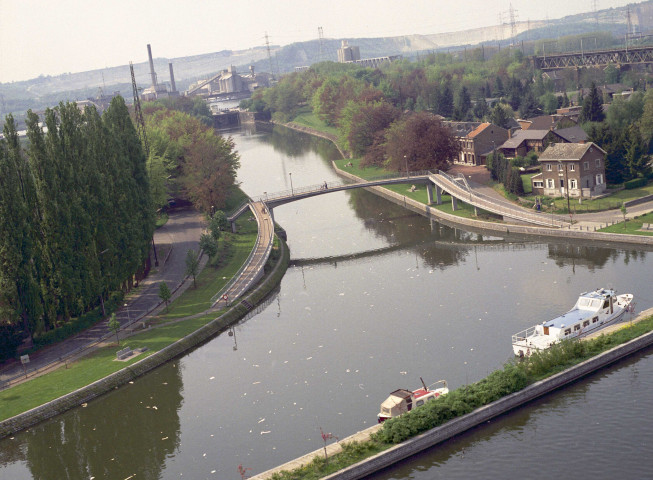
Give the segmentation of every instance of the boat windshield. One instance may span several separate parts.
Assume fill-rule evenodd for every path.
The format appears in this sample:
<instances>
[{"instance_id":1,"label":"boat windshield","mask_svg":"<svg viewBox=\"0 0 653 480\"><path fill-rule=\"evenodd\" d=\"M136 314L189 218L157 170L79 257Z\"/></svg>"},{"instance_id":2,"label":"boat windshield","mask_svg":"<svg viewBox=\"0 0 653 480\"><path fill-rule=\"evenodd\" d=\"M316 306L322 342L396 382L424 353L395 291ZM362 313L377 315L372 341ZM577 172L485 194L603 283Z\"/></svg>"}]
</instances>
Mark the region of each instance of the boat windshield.
<instances>
[{"instance_id":1,"label":"boat windshield","mask_svg":"<svg viewBox=\"0 0 653 480\"><path fill-rule=\"evenodd\" d=\"M601 305L601 299L596 298L582 297L580 297L578 303L578 308L586 309L590 310L598 309Z\"/></svg>"}]
</instances>

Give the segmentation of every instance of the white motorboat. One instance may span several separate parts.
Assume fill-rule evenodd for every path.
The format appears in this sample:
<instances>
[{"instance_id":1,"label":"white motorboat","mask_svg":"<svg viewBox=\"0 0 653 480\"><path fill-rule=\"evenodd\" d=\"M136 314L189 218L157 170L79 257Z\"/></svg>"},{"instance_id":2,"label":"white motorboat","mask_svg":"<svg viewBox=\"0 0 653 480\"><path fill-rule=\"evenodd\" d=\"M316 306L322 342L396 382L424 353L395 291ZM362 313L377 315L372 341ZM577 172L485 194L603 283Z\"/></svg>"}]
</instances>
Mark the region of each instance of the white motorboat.
<instances>
[{"instance_id":1,"label":"white motorboat","mask_svg":"<svg viewBox=\"0 0 653 480\"><path fill-rule=\"evenodd\" d=\"M615 290L601 288L594 291L582 293L573 308L561 316L526 329L512 336L512 344L515 355L522 357L531 355L534 351L546 349L563 340L585 336L620 320L626 312L632 312L634 307L632 294L617 295Z\"/></svg>"},{"instance_id":2,"label":"white motorboat","mask_svg":"<svg viewBox=\"0 0 653 480\"><path fill-rule=\"evenodd\" d=\"M393 391L390 395L381 405L380 412L378 415L378 422L381 423L390 418L398 416L437 398L448 393L447 383L445 380L441 380L427 387L421 377L422 387L412 391L404 389L400 389ZM438 388L432 388L439 384L443 385Z\"/></svg>"}]
</instances>

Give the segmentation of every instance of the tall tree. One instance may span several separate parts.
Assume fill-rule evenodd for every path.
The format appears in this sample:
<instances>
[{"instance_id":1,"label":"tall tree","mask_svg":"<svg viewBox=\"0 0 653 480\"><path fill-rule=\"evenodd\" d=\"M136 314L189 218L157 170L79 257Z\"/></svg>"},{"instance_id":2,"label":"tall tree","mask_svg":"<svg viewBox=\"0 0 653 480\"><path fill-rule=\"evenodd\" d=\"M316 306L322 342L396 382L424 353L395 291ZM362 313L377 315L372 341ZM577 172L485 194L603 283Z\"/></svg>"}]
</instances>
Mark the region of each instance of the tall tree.
<instances>
[{"instance_id":1,"label":"tall tree","mask_svg":"<svg viewBox=\"0 0 653 480\"><path fill-rule=\"evenodd\" d=\"M631 125L628 130L626 153L626 164L628 169L629 177L632 178L642 177L647 175L650 169L649 164L649 157L646 153L646 150L639 129L638 125Z\"/></svg>"},{"instance_id":2,"label":"tall tree","mask_svg":"<svg viewBox=\"0 0 653 480\"><path fill-rule=\"evenodd\" d=\"M407 169L412 171L421 170L447 170L453 160L459 154L460 148L458 143L453 137L448 128L444 126L436 116L423 112L418 112L409 115L393 123L386 132L385 152L386 156L386 168L395 171L403 171Z\"/></svg>"},{"instance_id":3,"label":"tall tree","mask_svg":"<svg viewBox=\"0 0 653 480\"><path fill-rule=\"evenodd\" d=\"M503 128L509 128L509 121L512 117L512 112L509 106L497 103L493 108L490 114L490 122Z\"/></svg>"},{"instance_id":4,"label":"tall tree","mask_svg":"<svg viewBox=\"0 0 653 480\"><path fill-rule=\"evenodd\" d=\"M602 105L602 97L595 83L592 83L589 94L583 101L582 105L583 105L580 117L581 122L602 122L605 118Z\"/></svg>"},{"instance_id":5,"label":"tall tree","mask_svg":"<svg viewBox=\"0 0 653 480\"><path fill-rule=\"evenodd\" d=\"M437 113L442 116L446 118L452 118L454 111L454 102L453 95L450 83L446 82L442 88L441 87L440 94L438 100L438 108Z\"/></svg>"},{"instance_id":6,"label":"tall tree","mask_svg":"<svg viewBox=\"0 0 653 480\"><path fill-rule=\"evenodd\" d=\"M35 214L35 199L32 178L21 152L13 115L8 115L3 130L5 139L0 141L0 233L0 298L0 304L5 310L4 321L19 321L27 334L33 335L43 313L39 280L37 271L40 253L31 221Z\"/></svg>"},{"instance_id":7,"label":"tall tree","mask_svg":"<svg viewBox=\"0 0 653 480\"><path fill-rule=\"evenodd\" d=\"M457 120L468 120L469 113L472 107L470 94L466 86L463 85L458 92L456 99L454 111L454 118Z\"/></svg>"}]
</instances>

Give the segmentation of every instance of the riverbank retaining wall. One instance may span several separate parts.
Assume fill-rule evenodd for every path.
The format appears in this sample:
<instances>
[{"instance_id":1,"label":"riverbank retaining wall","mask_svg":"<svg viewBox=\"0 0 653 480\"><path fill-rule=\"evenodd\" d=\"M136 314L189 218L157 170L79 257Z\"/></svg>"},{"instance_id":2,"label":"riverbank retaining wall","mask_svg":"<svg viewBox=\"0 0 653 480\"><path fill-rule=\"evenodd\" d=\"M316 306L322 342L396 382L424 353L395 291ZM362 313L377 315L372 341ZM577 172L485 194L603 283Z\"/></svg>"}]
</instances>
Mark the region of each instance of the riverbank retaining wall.
<instances>
[{"instance_id":1,"label":"riverbank retaining wall","mask_svg":"<svg viewBox=\"0 0 653 480\"><path fill-rule=\"evenodd\" d=\"M384 198L411 210L426 216L443 220L451 224L468 227L494 233L557 238L573 239L593 242L630 245L636 245L653 248L653 236L634 235L564 229L542 227L519 224L510 224L484 221L452 215L383 187L368 187L367 189ZM333 166L338 174L355 182L361 182L366 180L342 170L333 162Z\"/></svg>"},{"instance_id":2,"label":"riverbank retaining wall","mask_svg":"<svg viewBox=\"0 0 653 480\"><path fill-rule=\"evenodd\" d=\"M330 480L358 480L397 463L511 411L547 394L579 380L588 375L609 366L622 359L653 345L653 331L639 337L605 352L562 372L533 384L518 392L511 394L461 417L455 419L360 462L323 478ZM297 468L310 462L314 456L323 454L321 449L281 466L254 476L250 480L267 480L280 471ZM342 444L365 438L378 429L380 425L376 425L339 441ZM651 310L641 315L650 316ZM336 453L339 449L333 448L331 453Z\"/></svg>"},{"instance_id":3,"label":"riverbank retaining wall","mask_svg":"<svg viewBox=\"0 0 653 480\"><path fill-rule=\"evenodd\" d=\"M576 381L596 371L611 365L620 360L647 347L653 346L653 332L644 335L592 358L578 365L532 385L518 392L514 393L465 415L450 421L425 433L374 456L340 471L325 478L331 480L353 480L362 478L451 438L481 424L489 421L544 395Z\"/></svg>"},{"instance_id":4,"label":"riverbank retaining wall","mask_svg":"<svg viewBox=\"0 0 653 480\"><path fill-rule=\"evenodd\" d=\"M192 333L168 346L102 379L26 412L0 422L0 438L4 437L25 429L85 403L133 380L142 375L198 346L239 321L251 311L240 302L228 311ZM279 283L289 263L289 251L285 242L280 242L281 248L281 255L274 268L266 278L251 292L244 299L254 306L262 301Z\"/></svg>"}]
</instances>

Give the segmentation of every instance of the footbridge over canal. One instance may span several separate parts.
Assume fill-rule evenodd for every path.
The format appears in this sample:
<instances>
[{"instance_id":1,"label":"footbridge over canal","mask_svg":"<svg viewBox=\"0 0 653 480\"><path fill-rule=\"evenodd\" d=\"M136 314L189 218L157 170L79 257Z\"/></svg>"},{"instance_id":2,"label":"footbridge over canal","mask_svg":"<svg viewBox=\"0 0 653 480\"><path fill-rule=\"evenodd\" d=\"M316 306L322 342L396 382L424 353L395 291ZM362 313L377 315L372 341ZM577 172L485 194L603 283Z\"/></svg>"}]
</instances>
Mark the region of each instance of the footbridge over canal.
<instances>
[{"instance_id":1,"label":"footbridge over canal","mask_svg":"<svg viewBox=\"0 0 653 480\"><path fill-rule=\"evenodd\" d=\"M273 208L307 198L339 191L395 184L424 184L427 188L428 204L434 203L433 191L435 186L435 203L442 204L442 192L447 192L451 197L453 211L457 209L458 200L493 213L522 222L553 227L561 227L566 225L556 218L531 212L505 202L486 196L470 187L464 176L453 177L441 171L437 173L426 172L411 172L401 177L384 177L361 182L347 183L337 181L296 188L276 193L265 193L261 196L249 200L240 207L228 218L235 232L235 220L249 209L254 213L258 226L258 234L255 246L242 268L224 288L213 297L213 306L222 302L227 304L236 300L260 279L263 273L263 268L269 257L274 239L274 223Z\"/></svg>"},{"instance_id":2,"label":"footbridge over canal","mask_svg":"<svg viewBox=\"0 0 653 480\"><path fill-rule=\"evenodd\" d=\"M442 193L446 191L451 197L453 211L457 210L459 200L478 208L524 223L552 227L562 227L567 225L558 218L532 212L514 205L507 201L502 201L488 196L478 191L471 186L463 175L454 177L442 171L435 173L427 171L410 172L405 176L381 177L361 182L349 183L337 181L301 187L274 193L265 192L261 196L253 198L238 209L229 219L232 222L249 209L251 203L261 203L265 205L272 216L273 208L292 202L316 196L344 190L398 184L424 184L427 188L427 200L429 204L442 204ZM433 192L435 187L435 199Z\"/></svg>"}]
</instances>

